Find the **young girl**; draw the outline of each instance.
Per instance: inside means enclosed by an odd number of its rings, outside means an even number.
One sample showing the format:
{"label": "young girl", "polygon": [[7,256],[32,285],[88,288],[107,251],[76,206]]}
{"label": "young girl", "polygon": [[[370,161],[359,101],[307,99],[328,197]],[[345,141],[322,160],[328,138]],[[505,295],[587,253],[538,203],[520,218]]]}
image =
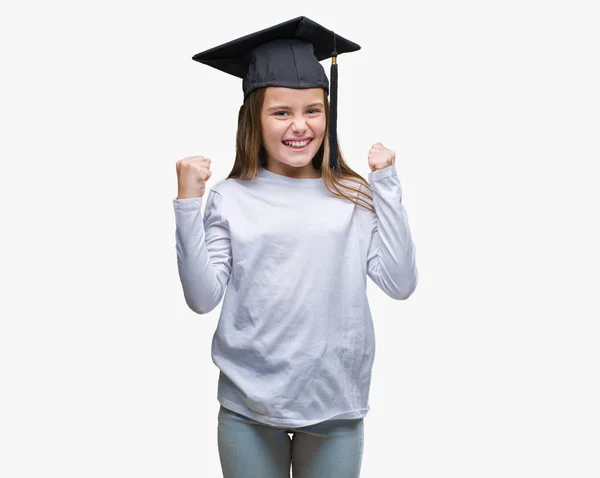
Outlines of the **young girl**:
{"label": "young girl", "polygon": [[[319,62],[324,41],[330,42],[332,33],[303,16],[194,56],[197,60],[243,78],[244,101],[239,113],[236,156],[231,173],[205,193],[212,160],[198,155],[177,161],[178,196],[173,201],[176,219],[176,244],[178,268],[186,304],[199,315],[209,313],[224,299],[211,350],[214,363],[220,370],[218,389],[218,446],[224,478],[288,478],[291,465],[294,478],[356,478],[360,472],[364,436],[363,419],[369,410],[368,398],[375,351],[374,329],[366,292],[367,275],[390,297],[401,301],[411,295],[417,284],[415,250],[401,198],[401,190],[394,162],[395,154],[380,143],[373,144],[367,158],[370,171],[367,182],[347,165],[329,128],[332,118],[328,99],[329,83]],[[335,34],[335,54],[361,48]],[[206,195],[204,219],[200,208]]]}

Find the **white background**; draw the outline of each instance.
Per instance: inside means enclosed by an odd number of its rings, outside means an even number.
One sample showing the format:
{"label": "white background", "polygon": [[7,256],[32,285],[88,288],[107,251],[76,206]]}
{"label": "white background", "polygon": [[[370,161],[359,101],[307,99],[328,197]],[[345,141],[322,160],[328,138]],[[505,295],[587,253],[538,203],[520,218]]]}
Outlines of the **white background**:
{"label": "white background", "polygon": [[377,341],[361,478],[600,477],[600,404],[598,176],[600,117],[599,16],[591,1],[426,1],[393,3],[370,1],[350,6],[344,2],[210,2],[189,1],[149,2],[123,0],[98,2],[14,2],[0,14],[1,92],[2,298],[0,302],[0,475],[4,477],[221,477],[217,445],[217,370],[209,353],[221,306],[203,317],[187,309],[177,274],[173,201],[177,194],[175,162],[197,153],[213,159],[210,187],[228,174],[233,164],[237,112],[242,100],[241,81],[190,59],[195,53],[303,14],[361,45],[361,51],[339,56],[339,137],[348,164],[366,178],[368,149],[379,140],[394,151],[417,255],[420,283],[408,301],[395,301],[368,282]]}

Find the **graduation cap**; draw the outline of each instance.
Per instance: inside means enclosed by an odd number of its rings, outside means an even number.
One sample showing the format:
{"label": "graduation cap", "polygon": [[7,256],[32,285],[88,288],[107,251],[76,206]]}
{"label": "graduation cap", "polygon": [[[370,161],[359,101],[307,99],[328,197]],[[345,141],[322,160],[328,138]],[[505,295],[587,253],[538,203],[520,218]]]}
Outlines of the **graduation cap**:
{"label": "graduation cap", "polygon": [[[296,18],[242,37],[194,55],[192,59],[243,79],[244,100],[256,89],[273,86],[301,89],[306,88],[323,88],[330,96],[329,139],[330,143],[330,165],[335,170],[337,166],[337,82],[338,78],[337,63],[337,56],[342,53],[357,51],[361,47],[328,29],[303,16]],[[331,89],[323,67],[319,62],[328,58],[332,58],[330,73]]]}

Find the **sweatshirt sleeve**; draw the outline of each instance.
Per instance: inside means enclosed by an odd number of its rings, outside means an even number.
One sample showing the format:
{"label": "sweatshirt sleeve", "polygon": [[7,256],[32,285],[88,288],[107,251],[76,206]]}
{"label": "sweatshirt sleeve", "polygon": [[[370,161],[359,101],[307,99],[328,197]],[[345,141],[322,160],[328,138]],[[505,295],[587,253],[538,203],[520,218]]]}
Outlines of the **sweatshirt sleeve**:
{"label": "sweatshirt sleeve", "polygon": [[202,197],[182,199],[173,199],[176,223],[176,246],[178,270],[186,302],[190,309],[199,314],[204,314],[213,310],[219,303],[225,291],[231,272],[231,253],[229,229],[222,213],[222,195],[211,189],[205,196],[206,202],[204,220],[201,215]]}
{"label": "sweatshirt sleeve", "polygon": [[368,176],[373,194],[373,201],[376,212],[373,216],[371,239],[367,260],[367,269],[369,277],[390,297],[399,300],[407,299],[415,290],[418,280],[418,275],[415,259],[415,246],[412,239],[405,209],[401,202],[402,193],[396,167],[393,165],[386,168],[370,172]]}

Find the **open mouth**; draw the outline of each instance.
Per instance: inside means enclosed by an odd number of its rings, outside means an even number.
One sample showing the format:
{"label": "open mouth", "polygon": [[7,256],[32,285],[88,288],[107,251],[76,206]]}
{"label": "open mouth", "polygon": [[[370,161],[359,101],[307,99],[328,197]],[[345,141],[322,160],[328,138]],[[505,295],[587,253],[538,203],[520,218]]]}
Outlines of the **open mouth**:
{"label": "open mouth", "polygon": [[312,139],[313,138],[301,141],[283,141],[282,143],[289,149],[296,151],[301,151],[305,150],[312,141]]}

